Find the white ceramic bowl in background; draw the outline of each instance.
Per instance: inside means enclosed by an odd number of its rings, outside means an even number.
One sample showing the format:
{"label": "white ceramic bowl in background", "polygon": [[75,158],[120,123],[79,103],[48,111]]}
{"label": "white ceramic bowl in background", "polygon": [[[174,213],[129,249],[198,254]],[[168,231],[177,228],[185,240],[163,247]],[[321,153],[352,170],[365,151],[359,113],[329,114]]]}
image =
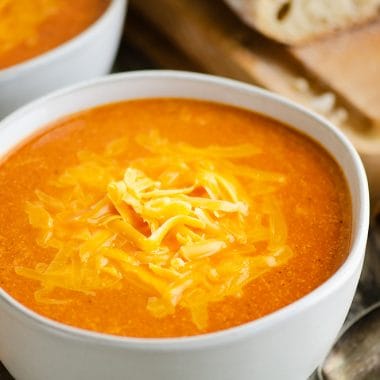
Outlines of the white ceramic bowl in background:
{"label": "white ceramic bowl in background", "polygon": [[64,43],[40,55],[0,71],[0,119],[20,106],[53,90],[109,73],[115,57],[121,36],[127,2],[127,0],[111,0],[110,4],[104,13],[91,25],[81,33]]}
{"label": "white ceramic bowl in background", "polygon": [[102,380],[107,379],[154,380],[305,380],[326,355],[341,327],[353,298],[362,266],[367,236],[369,213],[368,186],[360,158],[344,135],[322,118],[278,96],[252,86],[235,81],[199,74],[164,71],[150,71],[113,75],[60,91],[27,105],[0,123],[0,159],[38,129],[62,116],[102,104],[122,100],[155,97],[180,97],[209,100],[241,107],[267,115],[292,126],[322,144],[341,166],[347,179],[352,198],[352,241],[348,258],[338,271],[327,281],[308,295],[284,308],[256,321],[215,333],[191,337],[162,339],[126,338],[96,333],[70,327],[40,316],[24,307],[0,288],[0,359],[18,380]]}

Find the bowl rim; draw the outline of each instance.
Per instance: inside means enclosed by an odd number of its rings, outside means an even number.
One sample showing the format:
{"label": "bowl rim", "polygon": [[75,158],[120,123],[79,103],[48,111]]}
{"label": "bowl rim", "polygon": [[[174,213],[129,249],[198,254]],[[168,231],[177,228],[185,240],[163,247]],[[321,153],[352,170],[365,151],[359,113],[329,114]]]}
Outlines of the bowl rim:
{"label": "bowl rim", "polygon": [[209,347],[238,340],[245,339],[259,331],[268,329],[292,315],[296,315],[317,303],[344,284],[361,265],[364,253],[369,223],[369,196],[368,185],[364,168],[358,153],[346,136],[326,119],[298,104],[279,95],[253,85],[230,79],[211,75],[183,71],[165,70],[145,70],[110,75],[90,80],[55,91],[27,104],[0,121],[0,136],[3,129],[9,127],[24,115],[58,98],[69,95],[78,91],[116,82],[136,78],[165,80],[174,78],[214,84],[228,88],[234,91],[243,91],[255,94],[271,102],[278,103],[293,109],[300,114],[314,120],[324,128],[328,129],[349,153],[356,170],[359,181],[358,186],[360,208],[357,217],[357,234],[353,237],[349,254],[346,259],[333,275],[316,288],[299,299],[288,305],[258,319],[243,324],[219,331],[198,335],[182,337],[156,338],[143,338],[119,336],[87,330],[62,323],[43,316],[33,311],[20,303],[0,287],[0,309],[3,302],[15,316],[23,319],[27,318],[34,326],[42,329],[51,334],[71,339],[109,346],[138,350],[160,351],[189,350]]}
{"label": "bowl rim", "polygon": [[89,42],[102,26],[116,11],[119,5],[125,6],[128,0],[110,0],[109,4],[102,14],[92,23],[87,28],[83,29],[80,33],[75,35],[71,38],[47,51],[15,64],[0,70],[0,82],[3,80],[8,80],[21,74],[32,70],[39,66],[47,65],[63,57],[71,51],[78,49],[83,45]]}

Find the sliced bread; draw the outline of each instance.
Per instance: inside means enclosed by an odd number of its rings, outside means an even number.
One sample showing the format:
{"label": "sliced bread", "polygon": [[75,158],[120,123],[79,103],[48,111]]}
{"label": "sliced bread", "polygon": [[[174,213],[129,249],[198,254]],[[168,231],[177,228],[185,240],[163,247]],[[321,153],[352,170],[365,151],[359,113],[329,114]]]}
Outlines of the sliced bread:
{"label": "sliced bread", "polygon": [[355,25],[363,23],[377,17],[380,13],[380,0],[224,0],[240,17],[244,22],[253,27],[265,35],[273,39],[286,44],[294,45],[304,43],[337,30],[348,28]]}

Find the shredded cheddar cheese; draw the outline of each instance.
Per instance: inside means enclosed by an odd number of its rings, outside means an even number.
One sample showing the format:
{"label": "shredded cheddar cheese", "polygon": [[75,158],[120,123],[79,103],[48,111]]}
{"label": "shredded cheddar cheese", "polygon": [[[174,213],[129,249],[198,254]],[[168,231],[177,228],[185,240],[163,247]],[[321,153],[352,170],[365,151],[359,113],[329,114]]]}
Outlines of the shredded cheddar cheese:
{"label": "shredded cheddar cheese", "polygon": [[37,31],[42,22],[59,10],[58,4],[63,0],[0,0],[0,54],[9,50],[20,44],[31,45],[36,44]]}
{"label": "shredded cheddar cheese", "polygon": [[147,311],[159,318],[172,314],[178,306],[190,312],[194,323],[200,329],[206,328],[208,321],[208,305],[229,296],[240,297],[245,285],[272,268],[285,263],[293,254],[287,243],[287,227],[276,192],[287,179],[280,173],[255,170],[236,161],[261,153],[253,145],[247,144],[224,147],[214,146],[199,148],[183,143],[172,143],[154,132],[137,137],[136,141],[141,147],[141,158],[129,160],[121,157],[127,143],[122,138],[109,144],[102,155],[84,151],[78,153],[78,164],[65,170],[52,184],[61,196],[54,196],[36,191],[37,200],[27,203],[26,209],[31,225],[39,230],[38,245],[53,248],[56,253],[50,263],[40,263],[34,268],[16,267],[16,273],[39,282],[40,288],[35,295],[37,301],[51,303],[69,302],[69,300],[53,298],[54,289],[61,288],[93,295],[100,289],[122,287],[127,280],[147,294]]}

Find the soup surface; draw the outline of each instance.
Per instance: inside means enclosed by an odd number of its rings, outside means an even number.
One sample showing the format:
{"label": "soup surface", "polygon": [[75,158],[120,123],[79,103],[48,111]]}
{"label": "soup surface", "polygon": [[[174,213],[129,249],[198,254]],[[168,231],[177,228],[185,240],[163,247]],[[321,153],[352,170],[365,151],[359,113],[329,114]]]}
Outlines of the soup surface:
{"label": "soup surface", "polygon": [[84,111],[58,121],[9,155],[0,167],[0,286],[21,303],[43,315],[70,325],[112,334],[139,337],[168,337],[193,335],[225,329],[256,319],[289,304],[310,292],[332,275],[346,258],[350,242],[350,195],[340,168],[324,149],[305,136],[271,119],[243,110],[213,103],[175,99],[146,99],[112,104]]}
{"label": "soup surface", "polygon": [[73,1],[63,0],[0,0],[0,70],[22,62],[41,54],[67,41],[80,33],[97,20],[105,10],[109,4],[110,0],[77,0]]}

